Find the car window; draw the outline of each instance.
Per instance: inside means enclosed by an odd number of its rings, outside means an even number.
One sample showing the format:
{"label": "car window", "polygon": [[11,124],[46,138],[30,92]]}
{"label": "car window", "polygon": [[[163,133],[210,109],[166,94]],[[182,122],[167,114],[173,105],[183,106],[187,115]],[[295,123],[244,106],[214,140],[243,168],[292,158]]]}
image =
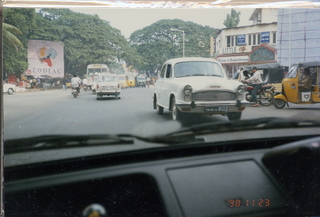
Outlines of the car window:
{"label": "car window", "polygon": [[178,63],[175,65],[174,76],[177,77],[197,76],[213,76],[224,77],[224,74],[222,68],[218,65],[220,64],[213,62],[197,61],[191,62],[184,62]]}
{"label": "car window", "polygon": [[166,67],[166,65],[163,65],[160,75],[161,78],[164,78]]}
{"label": "car window", "polygon": [[170,64],[168,64],[167,67],[166,74],[166,78],[171,78],[172,76],[172,68]]}

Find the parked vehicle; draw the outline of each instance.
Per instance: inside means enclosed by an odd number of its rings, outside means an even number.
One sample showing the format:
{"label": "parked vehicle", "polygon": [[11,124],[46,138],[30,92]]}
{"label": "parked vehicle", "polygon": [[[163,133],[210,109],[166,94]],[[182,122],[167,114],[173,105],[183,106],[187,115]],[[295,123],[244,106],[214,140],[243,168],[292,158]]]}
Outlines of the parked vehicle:
{"label": "parked vehicle", "polygon": [[13,84],[3,83],[3,93],[8,93],[6,94],[12,95],[16,90],[16,85]]}
{"label": "parked vehicle", "polygon": [[228,116],[228,120],[240,120],[242,112],[249,103],[245,99],[245,86],[240,82],[228,79],[220,63],[209,58],[193,58],[179,58],[166,61],[162,67],[161,72],[155,84],[153,107],[157,110],[159,114],[163,114],[164,109],[171,111],[173,120],[183,120],[186,114],[217,115],[218,114]]}
{"label": "parked vehicle", "polygon": [[120,82],[119,84],[119,79],[117,74],[99,74],[97,77],[96,92],[97,100],[101,99],[104,96],[113,96],[117,98],[118,99],[120,99],[121,87]]}
{"label": "parked vehicle", "polygon": [[[312,61],[308,62],[300,62],[292,65],[289,71],[286,75],[282,82],[282,91],[274,97],[274,106],[278,109],[283,109],[286,105],[289,107],[288,103],[301,104],[311,104],[320,103],[320,61]],[[303,79],[305,75],[303,73],[304,69],[309,69],[312,82],[312,85],[310,89],[302,89],[301,79]]]}

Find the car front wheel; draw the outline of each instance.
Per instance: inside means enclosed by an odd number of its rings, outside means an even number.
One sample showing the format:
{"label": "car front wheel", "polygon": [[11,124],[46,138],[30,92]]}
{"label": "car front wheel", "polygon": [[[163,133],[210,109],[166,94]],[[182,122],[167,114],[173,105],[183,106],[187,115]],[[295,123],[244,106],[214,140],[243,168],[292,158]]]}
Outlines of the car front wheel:
{"label": "car front wheel", "polygon": [[175,104],[175,98],[172,98],[171,103],[171,111],[172,119],[175,120],[179,121],[183,121],[185,114],[179,110]]}

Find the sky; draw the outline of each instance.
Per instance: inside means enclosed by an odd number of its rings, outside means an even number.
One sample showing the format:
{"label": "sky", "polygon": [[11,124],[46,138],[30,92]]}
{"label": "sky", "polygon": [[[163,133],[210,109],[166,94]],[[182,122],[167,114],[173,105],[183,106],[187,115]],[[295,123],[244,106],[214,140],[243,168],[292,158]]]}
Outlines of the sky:
{"label": "sky", "polygon": [[[157,21],[164,19],[180,19],[186,21],[191,21],[195,23],[199,24],[203,26],[209,26],[215,28],[226,28],[223,24],[224,20],[226,19],[227,15],[231,13],[231,8],[198,9],[191,8],[179,9],[167,9],[169,8],[159,9],[150,8],[144,9],[128,9],[111,8],[95,9],[91,8],[85,9],[80,9],[72,8],[73,11],[82,13],[87,14],[97,14],[100,18],[109,22],[111,26],[120,30],[123,35],[127,38],[135,31],[143,28],[152,24]],[[240,8],[235,10],[241,12],[240,18],[240,22],[238,26],[243,26],[250,25],[253,23],[249,19],[255,9],[251,9],[253,8],[241,9]]]}

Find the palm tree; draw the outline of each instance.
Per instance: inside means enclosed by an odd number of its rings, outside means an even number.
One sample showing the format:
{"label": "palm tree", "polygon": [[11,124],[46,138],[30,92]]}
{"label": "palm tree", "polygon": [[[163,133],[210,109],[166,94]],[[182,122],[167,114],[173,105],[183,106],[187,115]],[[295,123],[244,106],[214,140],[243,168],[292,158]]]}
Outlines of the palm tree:
{"label": "palm tree", "polygon": [[3,43],[5,44],[14,47],[18,52],[18,46],[23,46],[22,43],[15,35],[22,35],[22,33],[18,28],[6,23],[3,23]]}

